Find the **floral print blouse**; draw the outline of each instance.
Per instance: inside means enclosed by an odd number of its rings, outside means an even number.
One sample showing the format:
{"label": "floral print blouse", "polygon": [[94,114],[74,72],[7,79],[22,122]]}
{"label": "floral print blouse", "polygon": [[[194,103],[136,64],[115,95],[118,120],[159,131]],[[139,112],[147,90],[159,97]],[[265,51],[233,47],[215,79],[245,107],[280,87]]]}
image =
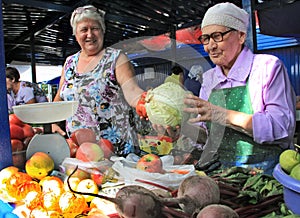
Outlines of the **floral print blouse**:
{"label": "floral print blouse", "polygon": [[96,133],[98,141],[101,137],[110,140],[114,145],[116,154],[120,156],[124,156],[132,152],[139,153],[138,141],[136,128],[134,120],[134,115],[133,108],[129,106],[125,99],[121,88],[116,79],[115,70],[116,62],[121,50],[110,48],[106,48],[103,57],[92,71],[82,74],[78,74],[76,66],[77,66],[80,51],[75,54],[68,57],[64,65],[65,77],[65,81],[62,87],[60,95],[64,101],[79,101],[79,106],[77,111],[71,117],[66,120],[66,130],[69,135],[76,130],[82,128],[90,128]]}

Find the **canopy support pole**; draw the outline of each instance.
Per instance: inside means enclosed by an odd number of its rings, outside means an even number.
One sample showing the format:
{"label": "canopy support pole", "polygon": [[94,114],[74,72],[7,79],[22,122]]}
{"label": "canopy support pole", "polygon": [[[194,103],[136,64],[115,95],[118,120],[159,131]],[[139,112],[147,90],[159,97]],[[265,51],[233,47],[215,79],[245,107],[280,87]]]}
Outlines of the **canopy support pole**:
{"label": "canopy support pole", "polygon": [[[1,155],[0,160],[0,170],[4,168],[12,165],[12,151],[10,139],[9,121],[8,116],[7,94],[6,85],[5,66],[6,68],[5,62],[4,41],[3,24],[2,11],[2,7],[0,7],[0,101],[1,105],[0,110],[0,152]],[[2,0],[0,0],[0,4],[2,5]]]}

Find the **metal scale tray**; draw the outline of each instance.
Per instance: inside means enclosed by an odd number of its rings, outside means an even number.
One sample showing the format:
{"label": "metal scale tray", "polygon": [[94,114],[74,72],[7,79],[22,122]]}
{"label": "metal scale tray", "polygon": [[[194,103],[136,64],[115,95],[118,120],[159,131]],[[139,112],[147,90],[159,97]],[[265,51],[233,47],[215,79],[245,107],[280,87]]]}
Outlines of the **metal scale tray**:
{"label": "metal scale tray", "polygon": [[44,132],[40,134],[36,134],[31,140],[26,151],[26,159],[28,160],[34,153],[39,151],[46,153],[51,156],[54,161],[55,165],[55,169],[59,169],[59,166],[63,161],[66,157],[70,157],[70,151],[69,146],[65,138],[61,135],[57,133],[52,133],[51,123],[53,123],[62,121],[73,115],[76,111],[78,107],[78,101],[63,101],[61,102],[48,102],[42,103],[28,104],[13,106],[14,112],[19,119],[26,123],[33,124],[40,124],[44,127]]}

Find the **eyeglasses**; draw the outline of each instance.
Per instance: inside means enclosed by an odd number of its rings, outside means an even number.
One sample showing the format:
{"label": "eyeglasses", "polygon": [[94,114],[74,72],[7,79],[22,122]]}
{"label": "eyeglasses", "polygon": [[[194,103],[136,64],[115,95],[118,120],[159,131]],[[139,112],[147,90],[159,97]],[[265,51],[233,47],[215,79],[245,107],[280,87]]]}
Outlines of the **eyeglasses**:
{"label": "eyeglasses", "polygon": [[77,14],[81,14],[85,11],[97,12],[101,17],[104,17],[105,13],[105,12],[91,5],[86,5],[88,6],[79,7],[74,10],[72,14],[72,19],[70,20],[73,20],[76,15]]}
{"label": "eyeglasses", "polygon": [[94,12],[96,12],[103,16],[105,13],[105,12],[93,6],[89,5],[87,6],[79,7],[75,9],[73,13],[78,14],[80,14],[87,10]]}
{"label": "eyeglasses", "polygon": [[211,37],[214,41],[215,42],[222,42],[223,40],[223,36],[232,31],[237,31],[234,29],[230,29],[230,30],[223,32],[214,32],[209,35],[207,34],[202,35],[198,38],[201,43],[201,44],[206,45],[209,43]]}

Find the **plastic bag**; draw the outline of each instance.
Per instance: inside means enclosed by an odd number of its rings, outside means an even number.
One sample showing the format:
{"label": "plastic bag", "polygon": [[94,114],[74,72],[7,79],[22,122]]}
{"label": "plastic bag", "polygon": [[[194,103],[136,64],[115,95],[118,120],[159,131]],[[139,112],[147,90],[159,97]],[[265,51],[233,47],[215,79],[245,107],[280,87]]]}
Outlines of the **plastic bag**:
{"label": "plastic bag", "polygon": [[[165,187],[169,189],[177,189],[182,181],[189,176],[196,175],[195,169],[193,165],[173,165],[174,161],[173,156],[167,155],[161,157],[162,162],[165,173],[151,173],[136,169],[136,164],[139,157],[133,154],[129,154],[126,158],[120,157],[115,157],[110,160],[115,161],[112,167],[121,177],[123,177],[126,185],[132,184],[141,185],[147,188],[154,189],[158,188],[155,186],[145,182],[151,182],[158,185]],[[186,171],[186,174],[182,174],[174,173],[174,171]],[[141,181],[146,181],[142,183]]]}
{"label": "plastic bag", "polygon": [[79,170],[80,169],[86,171],[84,172],[91,173],[96,169],[103,173],[114,164],[110,161],[109,160],[105,160],[97,162],[89,161],[91,162],[85,162],[80,160],[76,158],[65,158],[61,165],[59,167],[60,172],[66,173],[70,170],[72,170],[72,172],[77,165]]}

